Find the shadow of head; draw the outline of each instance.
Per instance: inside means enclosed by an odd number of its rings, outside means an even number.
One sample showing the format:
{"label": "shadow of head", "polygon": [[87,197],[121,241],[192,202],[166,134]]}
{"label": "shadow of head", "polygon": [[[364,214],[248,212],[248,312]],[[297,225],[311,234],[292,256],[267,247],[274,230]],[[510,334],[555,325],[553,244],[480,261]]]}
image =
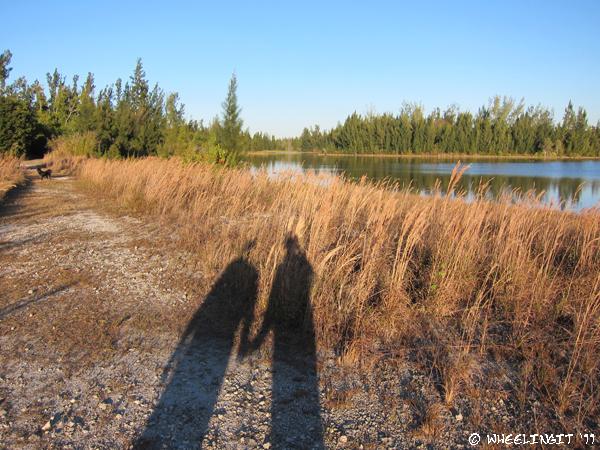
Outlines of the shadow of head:
{"label": "shadow of head", "polygon": [[297,252],[301,251],[300,245],[298,239],[298,238],[295,234],[291,233],[289,234],[288,234],[285,240],[285,246],[287,251],[291,253],[297,253]]}
{"label": "shadow of head", "polygon": [[239,256],[228,264],[211,287],[210,291],[198,308],[188,326],[186,334],[202,334],[207,333],[224,336],[231,337],[242,320],[247,320],[253,313],[258,291],[258,271],[248,259],[250,252],[255,245],[255,241],[248,241],[242,248]]}
{"label": "shadow of head", "polygon": [[313,322],[310,318],[311,314],[310,295],[313,276],[313,269],[295,234],[290,234],[285,237],[284,245],[286,252],[283,259],[278,267],[272,284],[269,302],[269,315],[281,329],[298,330],[306,327],[307,322]]}

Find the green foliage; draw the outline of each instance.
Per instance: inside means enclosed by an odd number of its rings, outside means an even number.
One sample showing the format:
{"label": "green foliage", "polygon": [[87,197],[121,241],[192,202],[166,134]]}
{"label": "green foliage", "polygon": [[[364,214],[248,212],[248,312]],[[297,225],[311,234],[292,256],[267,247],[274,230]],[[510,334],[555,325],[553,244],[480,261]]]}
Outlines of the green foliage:
{"label": "green foliage", "polygon": [[108,151],[103,153],[106,156],[111,159],[120,159],[121,155],[118,148],[115,144],[111,144],[109,148],[108,147]]}
{"label": "green foliage", "polygon": [[34,113],[26,102],[14,96],[0,96],[0,154],[6,154],[17,157],[24,155],[33,144],[36,136],[36,122]]}
{"label": "green foliage", "polygon": [[80,155],[104,155],[112,158],[157,155],[166,157],[178,156],[186,160],[209,160],[224,164],[235,164],[242,150],[261,150],[284,148],[281,141],[260,132],[252,136],[247,130],[243,131],[237,99],[237,80],[234,74],[230,82],[228,94],[223,106],[222,122],[217,119],[207,129],[201,121],[187,121],[177,93],[166,94],[156,85],[151,88],[146,76],[142,62],[138,60],[132,75],[124,84],[121,79],[97,92],[93,74],[89,73],[83,85],[79,85],[79,78],[75,76],[70,84],[56,69],[46,76],[46,89],[36,80],[30,86],[23,77],[7,85],[12,54],[7,50],[0,55],[0,151],[17,155],[41,156],[46,149],[47,142],[52,139],[52,146],[63,152]]}
{"label": "green foliage", "polygon": [[236,166],[239,162],[239,153],[230,151],[223,148],[218,142],[218,135],[220,134],[217,127],[213,127],[208,136],[208,139],[206,145],[206,149],[205,160],[212,163],[230,166]]}
{"label": "green foliage", "polygon": [[8,78],[12,69],[9,65],[12,58],[12,54],[9,50],[5,50],[0,56],[0,93],[2,93],[6,86],[6,81]]}
{"label": "green foliage", "polygon": [[482,107],[475,116],[468,112],[462,112],[452,106],[442,113],[439,109],[435,109],[425,118],[421,106],[405,104],[398,115],[387,114],[362,116],[356,113],[351,114],[344,122],[331,130],[322,132],[318,126],[304,129],[300,137],[293,141],[295,149],[303,151],[324,151],[352,153],[391,153],[395,154],[448,153],[509,155],[514,154],[541,154],[549,156],[600,156],[600,146],[598,140],[598,127],[588,126],[586,111],[582,107],[576,111],[570,102],[566,109],[563,120],[560,124],[555,124],[550,111],[539,106],[526,108],[522,101],[518,103],[510,98],[494,97],[487,107]]}
{"label": "green foliage", "polygon": [[227,96],[222,105],[223,110],[222,125],[218,138],[218,143],[220,147],[230,154],[226,159],[235,159],[241,149],[242,140],[241,133],[243,122],[240,116],[241,109],[239,108],[237,98],[237,78],[234,72],[230,80]]}
{"label": "green foliage", "polygon": [[246,130],[243,134],[243,139],[247,144],[247,148],[252,151],[275,150],[281,150],[285,149],[284,141],[271,136],[267,133],[258,132],[251,136]]}
{"label": "green foliage", "polygon": [[11,53],[7,49],[0,56],[0,152],[33,157],[43,155],[48,142],[62,136],[75,147],[72,151],[77,154],[95,154],[114,158],[156,155],[166,157],[177,156],[189,161],[204,160],[230,165],[238,163],[241,151],[280,150],[288,149],[353,153],[390,153],[394,154],[451,153],[507,155],[514,154],[538,154],[550,156],[600,156],[600,127],[589,125],[586,110],[567,104],[561,123],[554,123],[552,112],[540,106],[525,108],[524,104],[507,97],[495,97],[475,114],[451,107],[442,112],[437,108],[426,116],[420,105],[404,104],[398,114],[366,115],[352,114],[334,128],[324,132],[318,125],[304,129],[300,137],[292,139],[277,139],[264,133],[249,134],[243,127],[237,95],[237,79],[234,73],[230,80],[221,118],[215,118],[208,127],[201,122],[185,119],[185,109],[176,93],[166,94],[156,85],[151,88],[140,59],[125,84],[121,79],[97,92],[93,74],[89,73],[81,86],[76,75],[69,84],[57,69],[46,75],[46,88],[36,80],[31,85],[22,77],[9,84]]}
{"label": "green foliage", "polygon": [[98,150],[98,144],[95,132],[91,131],[80,133],[74,133],[72,134],[59,136],[51,140],[49,144],[50,147],[56,155],[65,156],[83,156],[87,157],[98,156],[102,156]]}
{"label": "green foliage", "polygon": [[7,85],[7,80],[12,69],[9,66],[12,56],[11,52],[7,50],[0,55],[0,155],[5,154],[18,157],[25,155],[38,146],[46,143],[40,135],[41,127],[37,120],[33,103],[33,92],[27,85],[24,79],[18,79],[11,85]]}

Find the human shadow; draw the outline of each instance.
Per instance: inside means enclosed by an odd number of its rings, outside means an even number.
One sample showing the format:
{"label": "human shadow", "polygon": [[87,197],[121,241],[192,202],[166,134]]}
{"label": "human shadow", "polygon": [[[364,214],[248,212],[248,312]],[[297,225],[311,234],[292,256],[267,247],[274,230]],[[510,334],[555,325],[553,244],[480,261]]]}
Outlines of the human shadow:
{"label": "human shadow", "polygon": [[310,294],[313,276],[313,270],[295,235],[289,235],[285,240],[286,253],[276,272],[262,325],[255,338],[247,346],[245,350],[248,354],[261,346],[269,333],[273,332],[271,428],[270,442],[273,448],[285,448],[320,449],[324,448],[320,403],[315,334]]}
{"label": "human shadow", "polygon": [[[207,433],[209,421],[213,412],[234,344],[236,334],[241,325],[241,340],[246,343],[253,318],[258,286],[258,274],[255,268],[243,255],[230,263],[218,279],[188,324],[162,375],[162,381],[166,386],[157,403],[140,437],[134,442],[133,447],[146,449],[179,447],[190,448],[201,448],[203,439]],[[250,249],[253,243],[247,243],[246,250]]]}

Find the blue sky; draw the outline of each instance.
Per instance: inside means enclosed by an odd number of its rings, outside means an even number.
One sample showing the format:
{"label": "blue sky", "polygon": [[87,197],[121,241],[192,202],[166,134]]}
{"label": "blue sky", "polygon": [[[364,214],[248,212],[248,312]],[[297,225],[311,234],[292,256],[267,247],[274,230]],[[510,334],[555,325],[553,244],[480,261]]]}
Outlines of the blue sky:
{"label": "blue sky", "polygon": [[94,73],[99,88],[131,74],[137,57],[142,57],[148,78],[169,92],[179,92],[188,116],[207,121],[219,113],[231,73],[235,70],[239,81],[238,94],[246,127],[282,136],[298,135],[304,126],[318,124],[329,129],[352,112],[398,112],[403,101],[420,103],[428,110],[453,104],[474,112],[493,95],[506,95],[551,107],[559,119],[568,100],[585,107],[593,124],[600,118],[600,1],[509,1],[401,2],[397,1],[293,2],[180,2],[88,1],[68,2],[1,0],[0,50],[8,48],[13,52],[12,75],[45,80],[45,74],[56,67],[65,75]]}

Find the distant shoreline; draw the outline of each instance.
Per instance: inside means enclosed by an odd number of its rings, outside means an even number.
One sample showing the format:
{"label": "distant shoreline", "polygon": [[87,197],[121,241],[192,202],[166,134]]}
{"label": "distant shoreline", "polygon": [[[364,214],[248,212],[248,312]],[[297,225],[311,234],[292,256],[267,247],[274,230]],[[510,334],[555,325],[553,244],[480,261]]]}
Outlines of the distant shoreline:
{"label": "distant shoreline", "polygon": [[441,159],[484,159],[497,160],[502,159],[525,160],[534,160],[553,161],[570,160],[574,161],[579,160],[600,160],[600,157],[592,156],[556,156],[534,155],[499,155],[477,154],[451,153],[435,153],[413,154],[368,153],[342,153],[338,152],[332,153],[327,152],[309,151],[265,150],[263,151],[255,151],[245,152],[246,155],[254,156],[275,155],[303,155],[329,156],[358,157],[391,158],[399,158],[426,159],[430,158]]}

